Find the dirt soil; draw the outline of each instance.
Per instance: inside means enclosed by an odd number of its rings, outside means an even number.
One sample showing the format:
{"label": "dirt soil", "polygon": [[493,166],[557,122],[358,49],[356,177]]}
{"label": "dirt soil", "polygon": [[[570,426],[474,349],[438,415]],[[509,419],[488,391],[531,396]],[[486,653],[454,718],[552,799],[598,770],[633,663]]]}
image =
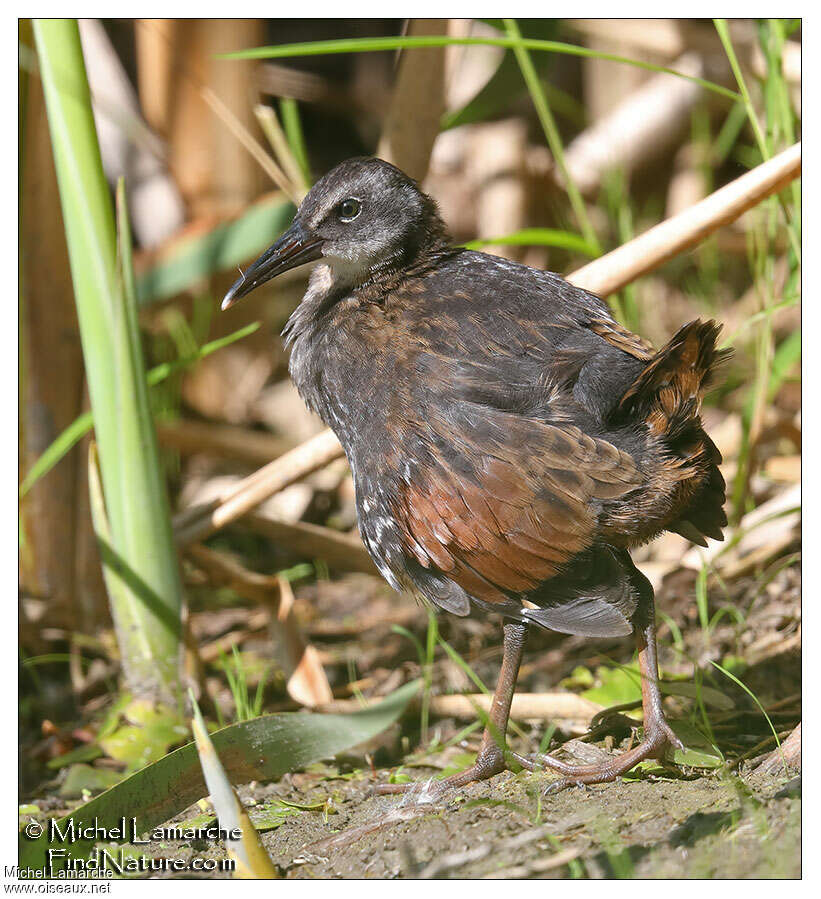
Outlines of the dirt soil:
{"label": "dirt soil", "polygon": [[[326,809],[302,810],[288,816],[280,826],[262,835],[263,843],[286,878],[688,878],[799,878],[801,873],[800,841],[801,803],[800,776],[768,776],[753,772],[735,776],[702,776],[691,779],[652,776],[545,795],[545,788],[553,779],[550,774],[504,773],[484,783],[471,785],[436,803],[424,803],[424,772],[413,771],[422,788],[415,796],[375,796],[372,787],[389,772],[361,772],[334,780],[334,769],[317,765],[318,770],[285,778],[277,785],[241,787],[240,794],[254,818],[276,799],[308,805],[332,798]],[[222,855],[218,846],[197,854]],[[193,806],[177,820],[193,816],[199,810]],[[179,854],[195,853],[192,848],[179,845]]]}

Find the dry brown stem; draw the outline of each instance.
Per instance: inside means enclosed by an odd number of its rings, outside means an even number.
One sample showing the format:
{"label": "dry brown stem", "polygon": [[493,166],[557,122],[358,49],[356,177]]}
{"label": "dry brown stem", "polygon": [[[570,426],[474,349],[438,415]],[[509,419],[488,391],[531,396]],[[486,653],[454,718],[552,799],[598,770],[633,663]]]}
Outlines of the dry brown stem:
{"label": "dry brown stem", "polygon": [[239,461],[252,465],[263,465],[289,451],[293,446],[293,442],[264,432],[228,425],[184,419],[178,419],[173,421],[159,422],[157,426],[158,439],[161,444],[177,451],[183,455],[191,455],[201,453]]}
{"label": "dry brown stem", "polygon": [[[544,693],[520,693],[515,695],[511,709],[511,717],[515,719],[540,719],[547,720],[558,719],[589,723],[602,707],[573,693],[548,692]],[[430,697],[430,710],[433,715],[468,720],[475,720],[477,707],[485,712],[489,712],[492,696],[483,694],[456,694]],[[336,700],[323,707],[323,711],[345,713],[362,708],[360,700]],[[366,700],[366,705],[377,703],[380,699]]]}
{"label": "dry brown stem", "polygon": [[570,282],[601,296],[607,296],[657,268],[670,259],[701,242],[719,228],[735,220],[746,211],[783,188],[801,174],[801,146],[799,142],[674,217],[659,224],[625,244],[568,276]]}
{"label": "dry brown stem", "polygon": [[[229,586],[242,596],[255,600],[266,608],[266,615],[275,647],[274,656],[286,674],[286,689],[293,700],[312,708],[332,700],[332,692],[315,648],[304,639],[298,622],[293,614],[294,597],[289,583],[283,578],[259,574],[248,570],[228,556],[201,545],[189,547],[189,553],[216,583]],[[225,649],[228,641],[224,638],[209,647],[212,653]],[[236,632],[228,636],[232,645],[244,634]],[[253,630],[258,621],[250,622],[248,630]]]}
{"label": "dry brown stem", "polygon": [[[445,60],[447,48],[428,48],[405,53],[400,57],[399,70],[377,155],[397,166],[414,178],[421,180],[426,174],[433,144],[439,132],[441,116],[445,110],[446,78]],[[440,35],[448,33],[448,19],[412,19],[408,27],[408,36]]]}
{"label": "dry brown stem", "polygon": [[184,545],[199,540],[249,512],[270,496],[341,456],[343,451],[335,436],[330,430],[325,430],[310,440],[263,467],[220,498],[220,502],[185,511],[176,517],[174,523],[178,543]]}

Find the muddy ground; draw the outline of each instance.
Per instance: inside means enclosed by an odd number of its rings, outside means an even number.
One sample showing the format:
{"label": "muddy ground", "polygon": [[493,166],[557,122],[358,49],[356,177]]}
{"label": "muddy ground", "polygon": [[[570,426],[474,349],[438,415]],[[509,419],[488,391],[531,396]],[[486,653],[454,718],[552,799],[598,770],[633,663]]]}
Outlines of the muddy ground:
{"label": "muddy ground", "polygon": [[[263,820],[280,799],[304,805],[323,804],[312,810],[293,810],[280,825],[262,835],[263,843],[285,878],[800,878],[801,776],[787,773],[696,776],[672,772],[545,796],[545,788],[553,779],[550,774],[503,773],[484,783],[472,785],[436,802],[418,801],[417,796],[375,796],[372,787],[389,773],[382,771],[335,776],[335,769],[317,765],[315,771],[286,777],[279,784],[241,787],[240,794],[254,818]],[[199,855],[225,857],[221,846],[166,845],[161,852],[183,858]],[[174,820],[183,821],[201,811],[195,806]],[[414,771],[423,788],[425,771]]]}
{"label": "muddy ground", "polygon": [[[239,793],[272,858],[285,878],[796,878],[801,875],[801,773],[779,766],[765,774],[755,763],[774,747],[769,720],[783,741],[801,718],[800,577],[795,563],[779,573],[765,591],[752,580],[736,583],[731,599],[746,612],[743,623],[725,618],[705,636],[692,619],[691,584],[673,584],[661,606],[685,635],[677,648],[666,625],[660,628],[662,669],[691,678],[695,662],[707,683],[730,699],[730,709],[706,709],[726,766],[714,769],[657,766],[613,783],[546,794],[554,775],[507,772],[455,792],[436,802],[424,802],[424,789],[405,797],[374,795],[374,785],[399,777],[420,783],[461,770],[472,762],[481,731],[459,738],[465,720],[436,719],[427,742],[420,737],[418,708],[409,707],[403,718],[369,744],[273,783],[240,785]],[[338,618],[346,629],[316,636],[329,660],[338,657],[341,682],[352,673],[345,659],[356,658],[370,679],[359,683],[378,694],[394,690],[400,681],[420,676],[408,638],[377,622],[381,593],[361,589],[363,626],[355,618],[356,581],[326,587],[317,599],[329,604],[319,619],[325,633]],[[544,633],[531,635],[518,689],[532,692],[559,687],[578,690],[579,670],[591,677],[631,661],[631,642],[604,644]],[[575,763],[594,762],[605,753],[623,751],[636,736],[633,722],[616,717],[598,734],[559,728],[549,740],[552,751]],[[441,620],[445,636],[490,684],[498,671],[498,634],[485,622]],[[149,847],[146,854],[186,860],[227,858],[223,843],[171,842]],[[471,688],[464,675],[442,652],[432,670],[434,694]],[[521,721],[510,738],[512,748],[527,755],[549,738],[547,721]],[[28,792],[44,812],[63,814],[66,803],[56,795],[63,773]],[[426,616],[416,606],[392,595],[390,609],[408,613],[404,620],[423,639]],[[672,720],[702,720],[690,699],[668,695],[665,705]],[[744,690],[708,664],[716,658],[726,665],[741,657]],[[206,800],[174,818],[175,823],[214,818]]]}

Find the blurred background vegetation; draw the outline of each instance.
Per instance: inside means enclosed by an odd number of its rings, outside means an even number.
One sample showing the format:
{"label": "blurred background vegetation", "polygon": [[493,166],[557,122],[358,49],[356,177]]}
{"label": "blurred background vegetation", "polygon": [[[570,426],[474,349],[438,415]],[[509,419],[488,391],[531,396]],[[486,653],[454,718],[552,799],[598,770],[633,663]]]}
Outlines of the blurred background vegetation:
{"label": "blurred background vegetation", "polygon": [[[395,764],[410,749],[465,749],[481,721],[436,701],[494,682],[500,656],[497,622],[442,618],[439,622],[382,583],[358,541],[352,482],[344,459],[333,460],[210,536],[175,551],[172,540],[196,509],[228,495],[246,476],[322,431],[289,382],[280,330],[304,291],[307,272],[297,269],[221,316],[218,301],[241,269],[286,228],[298,202],[316,178],[351,155],[378,154],[407,170],[435,197],[456,241],[565,275],[696,203],[801,139],[801,32],[798,20],[276,20],[82,20],[82,55],[71,53],[71,31],[20,23],[20,594],[21,790],[28,794],[60,788],[78,761],[110,783],[186,738],[174,718],[136,762],[107,737],[135,723],[122,696],[175,705],[189,685],[212,720],[227,723],[282,709],[342,707],[385,695],[421,673],[425,684],[420,706],[382,762]],[[617,319],[658,346],[693,317],[715,317],[734,353],[703,414],[723,457],[730,523],[727,541],[702,550],[669,533],[635,556],[657,590],[664,676],[731,694],[749,721],[674,696],[718,763],[761,755],[792,731],[800,711],[800,181],[608,299]],[[539,632],[529,644],[519,690],[575,692],[604,707],[633,698],[630,641],[587,641]],[[523,722],[518,738],[546,745],[586,733],[590,717],[552,718],[549,712]],[[157,634],[158,626],[169,639],[129,648],[126,633]],[[140,655],[169,668],[155,679],[131,664]],[[84,152],[94,161],[94,124],[99,145],[98,175],[75,167]],[[84,58],[94,119],[82,120]],[[101,461],[89,466],[92,412]],[[99,273],[78,271],[98,251]],[[116,225],[112,200],[117,179],[122,179]]]}

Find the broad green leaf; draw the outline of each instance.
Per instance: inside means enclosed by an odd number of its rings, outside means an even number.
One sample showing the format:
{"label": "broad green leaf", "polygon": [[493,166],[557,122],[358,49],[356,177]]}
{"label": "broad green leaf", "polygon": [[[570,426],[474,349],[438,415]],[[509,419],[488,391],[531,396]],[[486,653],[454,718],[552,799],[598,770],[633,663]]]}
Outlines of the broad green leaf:
{"label": "broad green leaf", "polygon": [[[596,672],[597,685],[581,694],[586,699],[608,707],[641,700],[641,675],[636,665],[610,668],[599,667]],[[668,681],[662,680],[659,685],[662,693],[666,695],[675,695],[695,699],[700,697],[705,704],[723,710],[734,708],[732,699],[716,689],[705,685],[698,685],[684,681]]]}
{"label": "broad green leaf", "polygon": [[706,705],[722,710],[729,710],[735,708],[735,703],[730,697],[716,689],[703,684],[698,685],[694,683],[677,681],[671,682],[665,681],[660,684],[662,693],[696,699],[700,698]]}
{"label": "broad green leaf", "polygon": [[70,766],[65,779],[58,791],[60,796],[66,798],[78,798],[86,794],[96,794],[108,789],[121,781],[123,776],[121,772],[99,768],[95,768],[85,763],[77,763]]}
{"label": "broad green leaf", "polygon": [[108,756],[125,764],[127,772],[136,771],[166,755],[170,747],[178,745],[187,739],[189,732],[181,716],[173,709],[157,706],[144,700],[134,700],[124,711],[124,715],[129,723],[124,724],[108,735],[99,740],[99,745]]}
{"label": "broad green leaf", "polygon": [[704,768],[716,768],[723,764],[724,759],[720,752],[703,734],[687,721],[681,720],[672,720],[668,723],[685,746],[684,750],[675,749],[671,757],[676,764]]}
{"label": "broad green leaf", "polygon": [[307,804],[292,803],[282,799],[275,798],[270,801],[254,808],[250,814],[253,824],[257,831],[262,832],[278,828],[288,818],[298,814],[303,811],[324,812],[333,813],[334,811],[325,800]]}
{"label": "broad green leaf", "polygon": [[295,212],[294,205],[277,194],[257,202],[234,221],[218,225],[207,232],[178,240],[155,262],[137,277],[136,286],[138,300],[141,305],[171,297],[202,284],[214,273],[232,269],[254,258],[280,235],[290,223]]}
{"label": "broad green leaf", "polygon": [[[398,719],[419,688],[419,682],[415,681],[402,687],[377,705],[348,715],[330,714],[286,713],[266,716],[224,728],[212,734],[211,739],[231,782],[269,781],[323,759],[328,758],[374,737]],[[115,827],[122,816],[135,819],[138,833],[146,832],[174,816],[208,793],[195,747],[192,742],[133,775],[59,821],[62,830],[70,820],[89,822],[96,818],[102,827]],[[45,868],[49,844],[45,836],[35,841],[20,840],[19,864],[37,869]],[[84,857],[93,847],[93,841],[79,840],[69,847],[72,857]]]}
{"label": "broad green leaf", "polygon": [[581,696],[606,708],[631,702],[641,700],[641,678],[636,666],[607,668],[602,666],[596,669],[596,678],[598,685],[583,692]]}
{"label": "broad green leaf", "polygon": [[102,755],[102,751],[96,743],[87,743],[76,748],[60,756],[50,759],[45,765],[51,769],[58,769],[75,763],[92,761]]}
{"label": "broad green leaf", "polygon": [[180,822],[175,822],[174,826],[182,831],[189,830],[196,830],[208,828],[217,821],[216,815],[212,812],[204,812],[200,814]]}

